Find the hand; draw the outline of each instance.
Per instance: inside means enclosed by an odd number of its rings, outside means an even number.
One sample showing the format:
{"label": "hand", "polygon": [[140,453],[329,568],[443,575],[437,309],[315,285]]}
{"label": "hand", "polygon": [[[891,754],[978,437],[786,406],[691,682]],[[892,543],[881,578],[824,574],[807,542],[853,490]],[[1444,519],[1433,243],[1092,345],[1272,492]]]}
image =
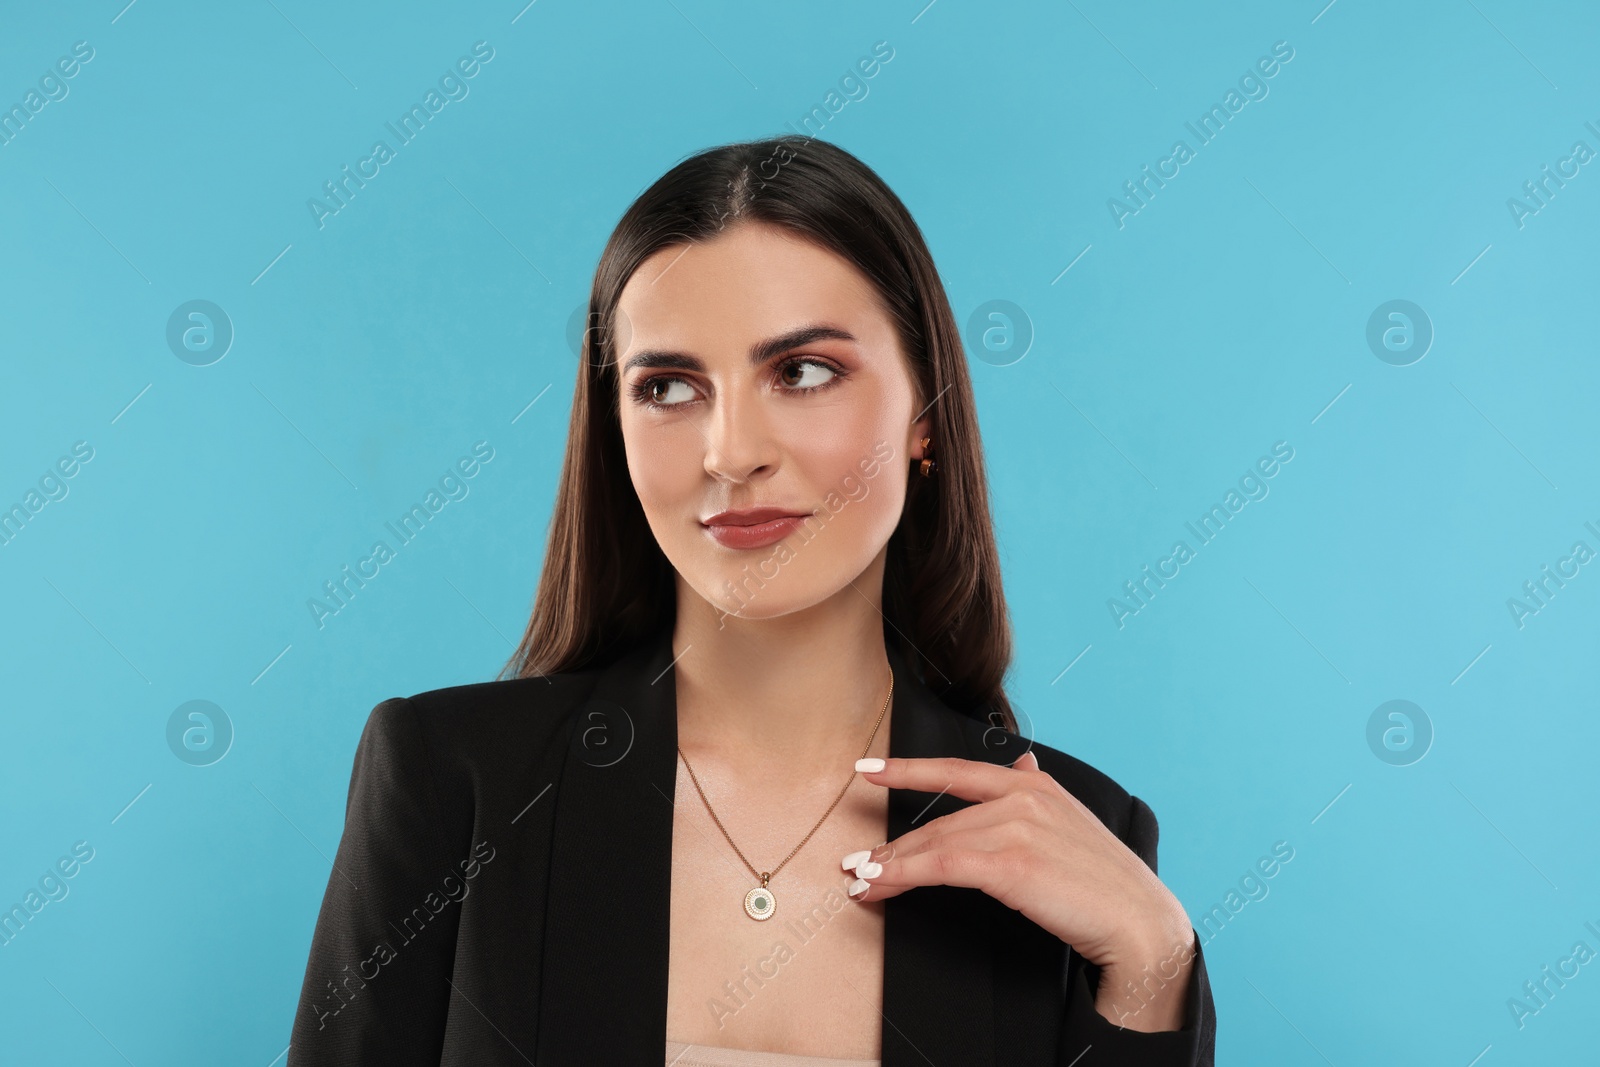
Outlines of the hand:
{"label": "hand", "polygon": [[[844,857],[858,871],[852,898],[862,902],[886,900],[917,886],[938,884],[976,888],[1029,918],[1102,969],[1095,1009],[1121,1026],[1144,1030],[1179,1029],[1183,1024],[1184,993],[1192,966],[1194,931],[1181,905],[1149,867],[1076,798],[1040,767],[1031,751],[1010,767],[957,758],[888,758],[884,770],[860,772],[869,784],[934,793],[946,792],[977,803],[931,821],[878,848]],[[1127,989],[1130,980],[1148,990],[1149,1003]]]}

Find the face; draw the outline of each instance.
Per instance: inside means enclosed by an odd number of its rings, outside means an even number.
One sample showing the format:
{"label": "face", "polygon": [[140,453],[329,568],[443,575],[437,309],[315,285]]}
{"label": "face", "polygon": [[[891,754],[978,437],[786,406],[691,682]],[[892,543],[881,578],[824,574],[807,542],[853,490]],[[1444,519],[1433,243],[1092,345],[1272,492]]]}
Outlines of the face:
{"label": "face", "polygon": [[769,619],[810,607],[836,595],[858,596],[849,584],[881,561],[901,515],[911,461],[931,424],[920,403],[898,335],[871,282],[848,261],[793,234],[761,224],[741,223],[702,243],[667,247],[645,261],[626,284],[619,302],[620,421],[631,479],[656,540],[677,572],[680,601],[691,590],[722,615]]}

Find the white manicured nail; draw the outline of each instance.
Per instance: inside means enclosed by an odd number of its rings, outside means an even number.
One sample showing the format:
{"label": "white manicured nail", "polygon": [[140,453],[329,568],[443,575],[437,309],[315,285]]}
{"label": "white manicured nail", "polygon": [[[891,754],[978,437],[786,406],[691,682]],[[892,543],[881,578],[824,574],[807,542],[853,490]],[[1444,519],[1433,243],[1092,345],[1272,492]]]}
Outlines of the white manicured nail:
{"label": "white manicured nail", "polygon": [[859,878],[868,879],[876,877],[882,874],[883,868],[880,863],[868,860],[861,863],[855,868],[855,872]]}
{"label": "white manicured nail", "polygon": [[859,772],[871,772],[882,771],[886,765],[885,760],[881,758],[864,758],[856,761],[855,766],[855,770]]}
{"label": "white manicured nail", "polygon": [[848,893],[852,898],[864,893],[870,887],[870,883],[860,878],[856,878],[850,885],[848,889]]}
{"label": "white manicured nail", "polygon": [[842,860],[842,869],[854,869],[869,859],[871,854],[871,850],[861,850],[845,855]]}

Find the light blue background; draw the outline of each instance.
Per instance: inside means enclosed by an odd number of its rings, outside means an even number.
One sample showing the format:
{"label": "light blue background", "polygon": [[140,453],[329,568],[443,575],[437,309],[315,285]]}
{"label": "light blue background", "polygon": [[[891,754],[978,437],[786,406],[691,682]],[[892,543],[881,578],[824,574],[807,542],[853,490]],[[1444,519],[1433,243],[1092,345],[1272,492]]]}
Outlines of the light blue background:
{"label": "light blue background", "polygon": [[[1589,565],[1519,629],[1505,602],[1600,524],[1593,309],[1600,164],[1590,163],[1520,229],[1506,203],[1580,139],[1600,151],[1595,9],[1575,3],[1111,4],[832,3],[780,8],[709,2],[320,5],[292,0],[219,4],[9,5],[0,39],[0,103],[10,106],[80,39],[95,56],[1,153],[0,505],[10,506],[81,439],[95,456],[0,554],[4,671],[0,904],[10,904],[79,839],[96,855],[0,954],[6,1063],[281,1064],[362,724],[380,699],[494,676],[527,618],[563,445],[575,363],[564,336],[611,226],[635,195],[679,159],[708,145],[786,132],[882,39],[895,55],[822,132],[878,169],[923,226],[961,322],[986,300],[1014,301],[1036,331],[1031,351],[1009,367],[971,359],[1019,649],[1009,687],[1039,738],[1101,767],[1151,804],[1162,822],[1161,874],[1198,922],[1278,840],[1295,856],[1206,946],[1219,1016],[1219,1064],[1505,1064],[1592,1062],[1600,1026],[1600,963],[1590,963],[1519,1030],[1506,1002],[1600,923],[1595,645],[1600,567]],[[481,439],[495,456],[428,528],[320,630],[305,604]],[[1295,450],[1270,487],[1120,630],[1106,605],[1279,440]],[[305,204],[480,39],[495,58],[321,230]],[[1157,159],[1278,40],[1295,54],[1211,143],[1119,230],[1106,201]],[[203,369],[177,360],[164,339],[172,310],[197,297],[223,306],[237,333],[227,357]],[[1393,298],[1419,303],[1437,331],[1425,359],[1403,368],[1378,360],[1364,340],[1368,315]],[[237,732],[225,759],[193,768],[166,747],[167,717],[192,698],[220,704]],[[1367,747],[1367,718],[1391,698],[1419,704],[1436,734],[1420,762],[1392,767]]]}

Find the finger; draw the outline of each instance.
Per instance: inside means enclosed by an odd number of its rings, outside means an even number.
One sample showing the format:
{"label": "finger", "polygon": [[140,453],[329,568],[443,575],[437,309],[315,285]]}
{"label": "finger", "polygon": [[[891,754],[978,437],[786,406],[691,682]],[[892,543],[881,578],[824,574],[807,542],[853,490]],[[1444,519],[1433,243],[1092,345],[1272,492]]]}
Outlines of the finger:
{"label": "finger", "polygon": [[949,834],[992,827],[1014,821],[1019,817],[1017,811],[1007,806],[1001,797],[999,802],[973,804],[927,822],[893,840],[882,843],[870,849],[848,854],[843,858],[855,860],[844,868],[853,871],[866,862],[886,863],[897,856],[912,854],[923,850]]}
{"label": "finger", "polygon": [[932,793],[948,792],[962,798],[979,802],[994,799],[1019,785],[1018,771],[1010,767],[953,757],[934,757],[922,758],[892,757],[882,761],[886,765],[880,770],[865,770],[863,765],[872,765],[866,760],[858,761],[857,769],[871,784]]}
{"label": "finger", "polygon": [[893,856],[894,843],[886,842],[867,850],[862,850],[848,854],[844,858],[845,864],[844,869],[852,878],[847,887],[847,895],[860,902],[883,900],[903,892],[904,888],[872,892],[870,880],[862,877],[863,873],[876,878],[882,871],[881,862]]}
{"label": "finger", "polygon": [[[874,850],[873,857],[855,868],[858,876],[866,875],[869,881],[882,885],[900,885],[907,872],[921,870],[914,861],[930,853],[957,850],[984,853],[998,853],[1016,849],[1030,849],[1037,840],[1037,829],[1012,818],[1000,818],[978,823],[947,827],[944,831],[921,839],[913,846],[903,842]],[[912,884],[928,884],[917,882],[913,877]],[[968,810],[980,811],[983,806]],[[879,851],[886,854],[878,859]]]}
{"label": "finger", "polygon": [[851,893],[852,898],[863,902],[887,899],[913,888],[926,885],[946,885],[973,888],[995,893],[1004,881],[1005,866],[1000,859],[1001,854],[1010,851],[1012,843],[986,829],[945,835],[928,848],[911,855],[901,854],[881,864],[881,870],[870,878],[858,878],[850,888],[859,889],[864,882],[866,887],[860,894]]}
{"label": "finger", "polygon": [[1014,769],[1040,770],[1038,759],[1034,753],[1031,749],[1011,765]]}
{"label": "finger", "polygon": [[864,879],[856,878],[851,884],[847,892],[851,899],[861,903],[879,902],[897,896],[913,887],[908,886],[900,887],[877,887],[872,885],[870,881]]}

